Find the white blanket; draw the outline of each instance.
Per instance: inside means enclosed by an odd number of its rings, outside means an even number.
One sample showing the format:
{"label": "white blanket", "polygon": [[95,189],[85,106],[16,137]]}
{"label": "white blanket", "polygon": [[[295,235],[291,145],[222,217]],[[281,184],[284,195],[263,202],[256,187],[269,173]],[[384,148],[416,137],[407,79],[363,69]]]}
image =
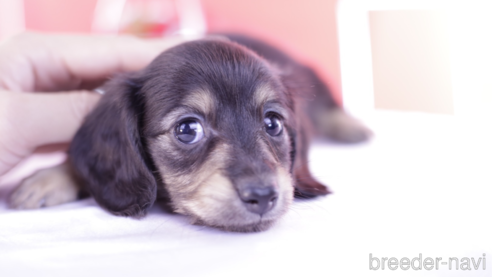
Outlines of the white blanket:
{"label": "white blanket", "polygon": [[[92,198],[51,208],[25,211],[9,210],[6,206],[7,195],[20,178],[38,168],[59,163],[64,157],[64,153],[38,154],[0,180],[0,276],[228,276],[431,276],[492,276],[492,120],[468,120],[447,116],[413,113],[378,111],[366,119],[376,135],[371,142],[359,145],[340,145],[317,142],[310,152],[310,166],[315,176],[331,188],[334,194],[313,200],[295,202],[286,216],[268,231],[257,233],[229,233],[211,228],[191,225],[184,216],[167,214],[155,206],[145,218],[139,220],[114,216],[99,208]],[[399,264],[396,270],[389,269],[388,261],[383,258],[396,258]],[[432,269],[423,268],[426,257],[428,268],[431,260],[435,263]],[[405,257],[414,262],[411,266],[405,266]],[[451,269],[442,263],[451,261]]]}

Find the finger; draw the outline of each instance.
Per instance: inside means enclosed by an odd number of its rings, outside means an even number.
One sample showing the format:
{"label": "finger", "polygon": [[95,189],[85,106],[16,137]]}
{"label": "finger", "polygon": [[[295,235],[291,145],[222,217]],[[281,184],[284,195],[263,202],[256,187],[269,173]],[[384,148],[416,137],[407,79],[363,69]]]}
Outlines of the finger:
{"label": "finger", "polygon": [[16,127],[17,122],[14,120],[13,111],[17,109],[13,97],[14,93],[0,90],[0,176],[1,176],[12,168],[26,156],[29,155],[30,151],[27,147],[23,138],[18,135]]}
{"label": "finger", "polygon": [[16,127],[20,137],[24,138],[29,149],[34,149],[42,145],[69,142],[73,137],[81,125],[85,117],[96,105],[102,95],[88,91],[70,91],[72,92],[52,93],[42,93],[16,94],[18,106],[17,112]]}
{"label": "finger", "polygon": [[183,37],[178,37],[155,39],[141,39],[131,36],[99,36],[26,33],[14,38],[0,46],[0,87],[13,91],[54,91],[78,89],[84,83],[97,83],[114,73],[139,70],[146,66],[159,54],[167,49],[185,41]]}
{"label": "finger", "polygon": [[0,90],[0,176],[7,172],[17,164],[32,153],[38,147],[44,145],[50,145],[69,142],[77,131],[86,115],[96,106],[101,96],[97,93],[86,91],[77,91],[62,93],[17,93]]}

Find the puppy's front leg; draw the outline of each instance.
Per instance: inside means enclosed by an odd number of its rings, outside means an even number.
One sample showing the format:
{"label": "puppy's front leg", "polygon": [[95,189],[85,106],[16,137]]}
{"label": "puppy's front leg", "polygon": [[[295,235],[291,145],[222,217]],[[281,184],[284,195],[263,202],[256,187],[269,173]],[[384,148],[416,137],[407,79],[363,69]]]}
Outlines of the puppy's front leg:
{"label": "puppy's front leg", "polygon": [[76,200],[81,189],[73,176],[68,163],[62,163],[64,164],[49,168],[40,170],[23,180],[10,196],[10,207],[17,209],[33,209],[58,205]]}

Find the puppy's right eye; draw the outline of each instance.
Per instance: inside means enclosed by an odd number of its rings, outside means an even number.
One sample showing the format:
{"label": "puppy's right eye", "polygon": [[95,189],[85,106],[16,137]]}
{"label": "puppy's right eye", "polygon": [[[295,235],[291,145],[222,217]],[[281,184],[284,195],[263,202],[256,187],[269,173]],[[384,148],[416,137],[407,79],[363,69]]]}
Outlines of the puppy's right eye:
{"label": "puppy's right eye", "polygon": [[201,124],[197,121],[192,119],[188,119],[188,120],[183,121],[178,124],[175,129],[175,135],[178,140],[186,144],[191,144],[195,143],[199,141],[203,138],[204,134],[203,128]]}
{"label": "puppy's right eye", "polygon": [[267,115],[264,119],[265,128],[267,133],[271,136],[279,136],[283,129],[282,124],[282,123],[278,116],[271,114],[273,115]]}

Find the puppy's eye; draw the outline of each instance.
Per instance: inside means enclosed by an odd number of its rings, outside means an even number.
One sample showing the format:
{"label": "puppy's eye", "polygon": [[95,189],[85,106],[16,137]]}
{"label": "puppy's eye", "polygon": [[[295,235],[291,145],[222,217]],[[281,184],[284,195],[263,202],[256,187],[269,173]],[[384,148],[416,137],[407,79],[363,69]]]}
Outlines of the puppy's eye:
{"label": "puppy's eye", "polygon": [[186,144],[191,144],[195,143],[199,141],[203,138],[204,134],[203,128],[201,124],[197,121],[192,119],[188,119],[179,123],[176,127],[175,131],[175,135],[178,140]]}
{"label": "puppy's eye", "polygon": [[264,119],[264,120],[266,131],[270,136],[277,136],[282,132],[283,128],[282,123],[278,116],[274,115],[267,115]]}

